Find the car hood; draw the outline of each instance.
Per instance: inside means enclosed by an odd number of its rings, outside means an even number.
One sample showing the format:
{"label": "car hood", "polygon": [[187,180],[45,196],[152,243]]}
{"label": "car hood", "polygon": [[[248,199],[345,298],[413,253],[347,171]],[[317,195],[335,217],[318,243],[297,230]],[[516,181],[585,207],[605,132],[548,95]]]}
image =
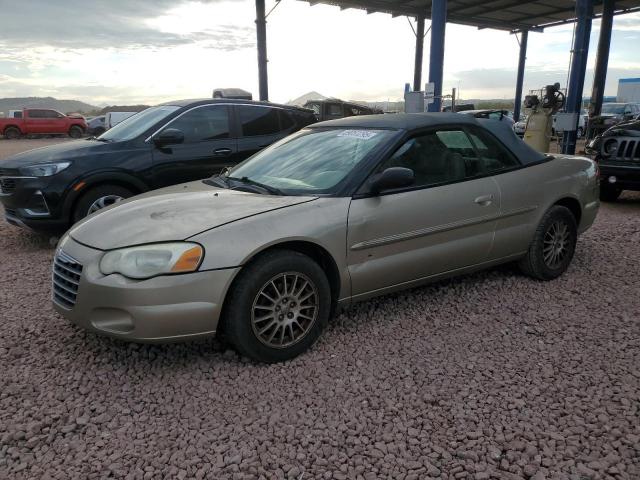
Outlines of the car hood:
{"label": "car hood", "polygon": [[2,162],[2,166],[6,168],[18,168],[33,165],[73,159],[73,158],[82,156],[109,148],[111,144],[86,139],[66,142],[58,144],[34,149],[11,156]]}
{"label": "car hood", "polygon": [[149,192],[107,208],[88,217],[71,228],[69,235],[75,240],[90,247],[106,250],[141,244],[169,241],[183,240],[207,230],[245,218],[317,199],[317,197],[285,196],[265,195],[215,187],[198,181]]}

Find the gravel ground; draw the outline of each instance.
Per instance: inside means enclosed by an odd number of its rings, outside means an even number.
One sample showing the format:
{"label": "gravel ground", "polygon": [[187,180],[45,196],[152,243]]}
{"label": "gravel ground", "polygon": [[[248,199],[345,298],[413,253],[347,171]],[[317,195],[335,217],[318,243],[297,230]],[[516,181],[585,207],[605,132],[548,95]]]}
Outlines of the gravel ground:
{"label": "gravel ground", "polygon": [[46,146],[70,141],[72,139],[68,137],[62,137],[44,138],[46,137],[25,139],[9,140],[0,137],[0,160],[14,154],[29,150]]}
{"label": "gravel ground", "polygon": [[311,352],[284,364],[268,366],[250,363],[214,340],[162,346],[140,346],[98,337],[74,328],[52,310],[49,301],[50,264],[53,252],[47,241],[4,224],[0,227],[0,422],[0,479],[68,478],[357,479],[572,479],[640,479],[640,195],[627,195],[617,204],[603,206],[595,226],[581,238],[572,267],[555,282],[541,283],[527,279],[508,266],[361,303],[338,315]]}

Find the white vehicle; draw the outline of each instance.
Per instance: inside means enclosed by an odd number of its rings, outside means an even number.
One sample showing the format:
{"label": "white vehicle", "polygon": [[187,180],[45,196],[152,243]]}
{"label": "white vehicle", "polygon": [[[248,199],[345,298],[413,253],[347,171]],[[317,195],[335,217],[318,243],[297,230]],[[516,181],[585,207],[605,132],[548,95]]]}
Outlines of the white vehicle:
{"label": "white vehicle", "polygon": [[111,128],[126,119],[139,112],[108,112],[105,116],[104,126],[106,130]]}
{"label": "white vehicle", "polygon": [[[583,109],[580,114],[578,123],[577,132],[577,138],[582,138],[586,132],[587,129],[588,115],[587,111]],[[557,133],[556,128],[557,113],[553,117],[553,121],[552,126],[554,136]],[[560,132],[562,131],[557,131]]]}

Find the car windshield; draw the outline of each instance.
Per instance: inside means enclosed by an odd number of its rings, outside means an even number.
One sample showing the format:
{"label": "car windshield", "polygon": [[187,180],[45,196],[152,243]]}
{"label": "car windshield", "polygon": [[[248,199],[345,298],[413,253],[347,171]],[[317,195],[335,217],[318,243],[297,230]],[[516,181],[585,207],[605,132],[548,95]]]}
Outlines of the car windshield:
{"label": "car windshield", "polygon": [[393,130],[361,129],[352,128],[327,130],[313,129],[306,129],[288,137],[260,152],[229,171],[228,178],[247,179],[277,189],[287,194],[315,194],[330,193],[376,148],[397,132]]}
{"label": "car windshield", "polygon": [[130,140],[138,136],[166,117],[180,108],[180,106],[166,105],[149,108],[127,118],[102,134],[99,139],[107,141],[123,141]]}
{"label": "car windshield", "polygon": [[615,114],[620,115],[624,113],[625,108],[624,104],[603,104],[602,106],[601,113],[606,114]]}

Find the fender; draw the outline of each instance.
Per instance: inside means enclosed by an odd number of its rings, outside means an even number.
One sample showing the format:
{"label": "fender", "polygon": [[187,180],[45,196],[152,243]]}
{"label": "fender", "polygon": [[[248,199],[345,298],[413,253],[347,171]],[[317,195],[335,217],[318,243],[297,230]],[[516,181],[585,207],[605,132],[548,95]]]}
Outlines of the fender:
{"label": "fender", "polygon": [[[65,199],[62,210],[66,213],[70,212],[78,198],[92,187],[99,184],[115,183],[125,186],[127,185],[138,191],[136,193],[145,193],[153,188],[135,176],[127,172],[115,170],[113,171],[103,171],[84,176],[79,177],[72,182],[65,192]],[[81,188],[76,188],[82,184]]]}

